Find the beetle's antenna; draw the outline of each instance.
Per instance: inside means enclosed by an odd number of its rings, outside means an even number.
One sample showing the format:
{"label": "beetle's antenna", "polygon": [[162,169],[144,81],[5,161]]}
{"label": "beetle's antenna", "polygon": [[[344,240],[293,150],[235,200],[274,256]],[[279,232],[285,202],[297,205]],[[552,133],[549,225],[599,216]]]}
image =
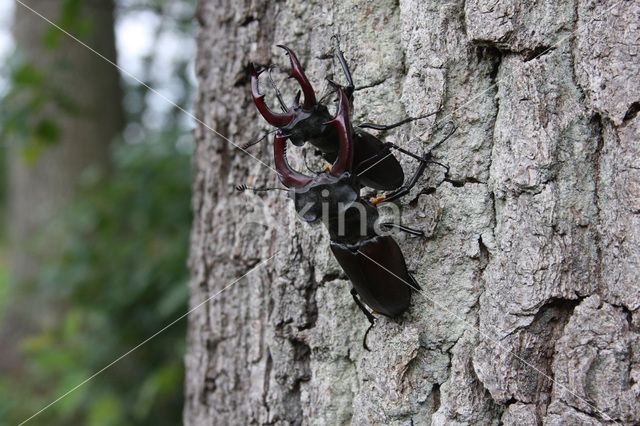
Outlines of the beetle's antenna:
{"label": "beetle's antenna", "polygon": [[239,148],[243,150],[244,150],[259,143],[269,136],[269,135],[274,133],[278,130],[276,127],[276,129],[266,132],[265,133],[262,137],[254,141],[246,143]]}
{"label": "beetle's antenna", "polygon": [[239,192],[251,191],[258,192],[264,192],[274,190],[284,191],[288,191],[289,190],[285,188],[271,187],[264,187],[260,188],[250,187],[244,184],[240,184],[235,186],[235,189]]}

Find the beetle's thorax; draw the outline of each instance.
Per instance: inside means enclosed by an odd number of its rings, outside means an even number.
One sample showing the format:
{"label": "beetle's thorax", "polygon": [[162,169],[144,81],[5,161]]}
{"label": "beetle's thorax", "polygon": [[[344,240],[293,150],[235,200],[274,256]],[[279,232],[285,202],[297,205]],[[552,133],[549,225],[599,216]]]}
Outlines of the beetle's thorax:
{"label": "beetle's thorax", "polygon": [[322,221],[328,229],[331,240],[336,242],[352,244],[375,235],[374,226],[379,217],[377,209],[368,202],[362,199],[359,194],[359,186],[350,173],[345,173],[338,177],[334,177],[325,172],[316,176],[311,183],[294,192],[294,203],[296,211],[302,220],[309,222]]}

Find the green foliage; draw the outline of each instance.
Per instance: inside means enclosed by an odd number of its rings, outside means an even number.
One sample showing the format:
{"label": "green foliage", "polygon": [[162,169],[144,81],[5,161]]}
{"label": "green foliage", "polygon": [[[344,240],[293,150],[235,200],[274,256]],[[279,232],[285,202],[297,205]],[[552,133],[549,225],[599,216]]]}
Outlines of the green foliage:
{"label": "green foliage", "polygon": [[[40,266],[35,285],[20,285],[29,298],[45,300],[59,309],[42,323],[48,324],[22,341],[19,348],[25,363],[10,377],[0,377],[0,425],[20,423],[122,356],[186,312],[188,271],[186,265],[190,217],[190,155],[183,147],[191,141],[184,118],[177,110],[164,113],[154,131],[149,131],[145,118],[155,105],[146,88],[126,79],[122,81],[125,93],[139,96],[138,108],[126,110],[128,128],[138,131],[125,133],[128,143],[120,142],[112,147],[112,169],[106,174],[94,170],[86,174],[80,194],[61,219],[49,224],[40,236],[42,244],[56,247],[56,256]],[[52,425],[173,425],[181,423],[186,319],[169,328],[57,402],[29,423]],[[19,146],[23,161],[35,163],[41,152],[65,137],[53,119],[59,111],[81,118],[87,112],[75,100],[56,88],[50,76],[53,71],[68,72],[58,60],[41,69],[19,52],[3,63],[10,90],[0,93],[0,140]],[[163,68],[164,72],[153,74],[155,55],[165,49],[159,41],[167,33],[190,38],[194,27],[192,19],[195,0],[127,0],[119,3],[118,13],[124,15],[141,10],[152,10],[162,17],[154,44],[139,78],[162,90],[163,85],[183,87],[175,101],[184,108],[191,104],[192,89],[189,76],[185,72],[188,55],[172,60],[173,67]],[[61,0],[56,23],[82,40],[92,33],[92,24],[81,11],[86,0]],[[19,301],[8,289],[10,281],[7,270],[3,230],[0,234],[0,310]],[[53,51],[60,48],[66,35],[52,28],[44,33],[42,42]],[[0,216],[4,216],[6,188],[3,172],[0,183]],[[6,153],[4,147],[0,151],[0,168],[6,168]],[[29,312],[36,318],[41,312]]]}
{"label": "green foliage", "polygon": [[[53,84],[52,79],[48,78],[52,70],[42,70],[22,53],[15,53],[6,63],[11,90],[3,96],[0,102],[0,138],[4,140],[18,141],[22,149],[23,160],[32,165],[47,146],[54,144],[60,139],[60,129],[51,117],[56,115],[51,113],[55,108],[66,113],[78,115],[82,112],[77,104]],[[60,5],[60,15],[56,20],[58,25],[82,40],[90,35],[93,27],[92,20],[82,14],[84,0],[63,0]],[[62,37],[68,36],[52,25],[44,32],[42,44],[53,51],[58,48]],[[54,68],[62,64],[50,64]]]}
{"label": "green foliage", "polygon": [[80,115],[81,113],[76,103],[55,86],[50,79],[45,78],[44,72],[17,54],[8,59],[7,67],[10,71],[9,78],[11,89],[0,101],[0,138],[6,141],[19,142],[24,161],[32,165],[37,159],[40,153],[49,146],[58,142],[61,136],[59,127],[52,117],[51,112],[54,108],[69,114]]}
{"label": "green foliage", "polygon": [[[83,39],[91,34],[93,27],[91,19],[83,16],[82,11],[86,0],[62,0],[60,7],[60,14],[57,20],[56,24],[79,39]],[[53,49],[57,48],[62,38],[68,36],[52,26],[45,32],[43,40],[44,44],[49,48]]]}
{"label": "green foliage", "polygon": [[[0,418],[19,423],[53,400],[62,395],[148,338],[186,311],[188,270],[186,264],[190,223],[190,155],[175,148],[178,134],[167,131],[152,142],[116,145],[113,151],[114,170],[107,176],[91,172],[86,176],[81,194],[63,219],[50,226],[42,241],[57,242],[58,255],[41,268],[37,286],[39,291],[57,295],[65,309],[62,321],[24,340],[20,349],[28,361],[24,380],[16,392],[15,383],[0,383]],[[181,321],[163,332],[69,395],[37,417],[37,424],[138,425],[179,425],[183,401],[183,365],[185,322]]]}

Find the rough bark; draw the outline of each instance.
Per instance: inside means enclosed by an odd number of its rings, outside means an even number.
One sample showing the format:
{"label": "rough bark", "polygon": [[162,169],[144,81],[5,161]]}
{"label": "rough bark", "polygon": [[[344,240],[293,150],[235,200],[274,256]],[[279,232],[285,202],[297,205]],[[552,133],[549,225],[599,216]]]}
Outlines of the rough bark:
{"label": "rough bark", "polygon": [[[400,320],[379,319],[368,337],[372,352],[362,350],[361,337],[367,323],[349,297],[349,283],[329,253],[325,229],[295,222],[289,200],[276,194],[239,195],[232,189],[236,183],[276,184],[275,174],[202,125],[196,129],[191,301],[193,306],[212,296],[261,261],[274,257],[189,316],[185,424],[428,424],[591,424],[640,422],[640,261],[639,72],[640,5],[623,1],[527,2],[514,0],[327,2],[238,2],[201,0],[197,16],[201,24],[197,65],[200,88],[195,112],[206,124],[238,144],[254,139],[267,126],[259,117],[248,95],[248,63],[288,65],[275,43],[289,44],[298,54],[311,80],[320,87],[327,76],[340,76],[330,37],[338,33],[356,82],[354,121],[390,122],[443,108],[435,118],[422,120],[385,136],[421,153],[441,135],[441,124],[452,119],[459,127],[453,138],[434,153],[451,167],[448,177],[434,165],[403,203],[403,223],[432,231],[429,239],[396,236],[423,291]],[[271,165],[268,144],[251,152]],[[416,165],[402,158],[408,171]]]}

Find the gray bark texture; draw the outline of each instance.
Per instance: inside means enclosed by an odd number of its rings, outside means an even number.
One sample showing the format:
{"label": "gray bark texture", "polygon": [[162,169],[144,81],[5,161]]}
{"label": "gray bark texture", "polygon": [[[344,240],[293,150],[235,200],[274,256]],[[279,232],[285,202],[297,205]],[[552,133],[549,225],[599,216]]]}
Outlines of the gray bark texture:
{"label": "gray bark texture", "polygon": [[[599,424],[640,422],[640,212],[640,2],[619,0],[566,2],[501,0],[289,1],[267,3],[201,0],[197,14],[201,25],[197,66],[200,88],[195,111],[206,125],[197,126],[193,209],[191,306],[214,297],[191,314],[188,340],[185,423],[191,425],[226,424]],[[342,78],[331,36],[339,35],[356,84],[353,121],[391,122],[441,109],[437,115],[388,132],[384,137],[420,154],[442,137],[445,122],[454,121],[459,130],[432,154],[451,169],[446,176],[442,167],[431,164],[418,185],[401,203],[403,224],[428,230],[429,238],[395,235],[423,292],[414,294],[410,310],[398,319],[379,317],[368,338],[372,352],[363,351],[361,340],[368,323],[350,298],[350,285],[330,253],[325,228],[296,222],[290,200],[278,193],[238,194],[234,184],[277,185],[276,174],[214,133],[208,126],[241,146],[269,128],[256,111],[249,95],[248,65],[276,63],[286,71],[288,58],[274,44],[287,44],[296,51],[317,91],[326,87],[325,77]],[[269,142],[249,151],[270,166],[273,162]],[[302,170],[300,150],[291,150],[292,162]],[[416,162],[398,156],[409,174]],[[218,293],[257,264],[257,269],[227,289]]]}

